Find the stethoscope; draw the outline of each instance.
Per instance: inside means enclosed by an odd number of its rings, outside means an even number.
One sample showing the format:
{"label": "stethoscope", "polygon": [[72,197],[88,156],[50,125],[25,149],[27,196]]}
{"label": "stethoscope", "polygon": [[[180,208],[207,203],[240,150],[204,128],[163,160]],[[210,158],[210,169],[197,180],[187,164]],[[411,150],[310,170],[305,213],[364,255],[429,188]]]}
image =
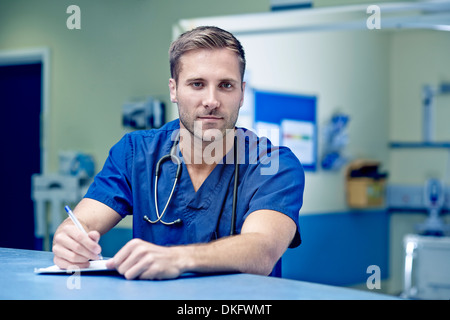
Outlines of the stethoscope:
{"label": "stethoscope", "polygon": [[[179,178],[181,172],[182,164],[181,159],[176,155],[176,151],[179,141],[180,132],[178,134],[172,146],[169,154],[165,155],[159,159],[156,165],[155,176],[154,197],[157,219],[153,220],[149,219],[147,215],[144,215],[143,219],[151,224],[155,224],[159,222],[167,226],[170,226],[182,223],[182,219],[179,218],[173,221],[169,222],[164,221],[163,218],[165,214],[172,197]],[[177,168],[175,178],[169,197],[161,214],[160,215],[158,204],[158,180],[162,164],[168,160],[172,160],[172,162],[176,164]],[[237,138],[235,135],[234,140],[234,162],[235,166],[234,171],[234,182],[233,195],[232,212],[230,234],[231,235],[235,234],[236,204],[237,204],[237,189],[239,174],[237,151],[238,150],[237,143]]]}

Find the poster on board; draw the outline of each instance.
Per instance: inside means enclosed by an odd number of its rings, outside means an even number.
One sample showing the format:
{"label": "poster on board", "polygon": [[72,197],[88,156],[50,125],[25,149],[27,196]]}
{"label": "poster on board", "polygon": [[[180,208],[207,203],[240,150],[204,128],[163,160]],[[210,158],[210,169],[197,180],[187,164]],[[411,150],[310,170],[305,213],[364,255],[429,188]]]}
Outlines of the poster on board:
{"label": "poster on board", "polygon": [[[273,143],[289,147],[298,158],[306,171],[316,171],[317,167],[317,136],[316,113],[316,104],[317,98],[314,96],[301,95],[273,92],[262,91],[254,90],[254,102],[255,108],[254,115],[255,126],[258,135],[262,135],[268,137]],[[273,134],[278,130],[279,134]],[[266,134],[270,132],[269,136]]]}

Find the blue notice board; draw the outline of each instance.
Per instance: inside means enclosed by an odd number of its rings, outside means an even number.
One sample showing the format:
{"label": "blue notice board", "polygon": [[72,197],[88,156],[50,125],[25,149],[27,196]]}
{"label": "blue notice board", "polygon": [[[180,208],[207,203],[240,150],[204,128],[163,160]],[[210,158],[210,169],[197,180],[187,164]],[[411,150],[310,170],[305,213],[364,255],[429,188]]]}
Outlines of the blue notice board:
{"label": "blue notice board", "polygon": [[255,108],[255,124],[257,128],[259,124],[270,126],[277,125],[280,131],[280,139],[279,144],[289,147],[299,159],[306,171],[316,171],[317,165],[317,136],[316,113],[316,106],[317,98],[313,96],[300,95],[254,90]]}

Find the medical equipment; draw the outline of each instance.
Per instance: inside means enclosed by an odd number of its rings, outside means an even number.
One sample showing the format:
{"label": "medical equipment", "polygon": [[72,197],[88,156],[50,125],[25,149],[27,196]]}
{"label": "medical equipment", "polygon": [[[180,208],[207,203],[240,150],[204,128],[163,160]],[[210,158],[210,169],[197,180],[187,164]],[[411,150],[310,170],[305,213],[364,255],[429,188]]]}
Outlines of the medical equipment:
{"label": "medical equipment", "polygon": [[[182,219],[179,218],[173,221],[169,222],[164,221],[163,217],[172,198],[174,190],[177,184],[181,171],[181,159],[175,154],[179,141],[179,132],[171,148],[170,153],[160,158],[156,165],[155,176],[154,197],[157,220],[152,220],[146,215],[144,215],[143,219],[148,222],[152,224],[160,222],[165,225],[169,226],[182,223]],[[170,194],[163,210],[161,214],[160,214],[158,206],[158,177],[159,177],[162,164],[170,159],[177,165],[177,169],[173,185]],[[238,149],[237,144],[237,138],[235,135],[234,140],[234,165],[235,163],[234,174],[235,179],[234,182],[233,194],[232,215],[231,220],[230,235],[235,234],[236,207],[237,201],[237,188],[238,184],[239,172],[237,152]]]}
{"label": "medical equipment", "polygon": [[86,192],[90,184],[95,173],[95,162],[93,156],[88,154],[76,151],[61,151],[59,154],[59,168],[58,173],[52,174],[34,174],[32,177],[32,189],[31,196],[34,203],[35,231],[35,237],[42,240],[43,250],[51,250],[50,239],[64,219],[61,210],[63,203],[67,202],[72,203],[78,202]]}
{"label": "medical equipment", "polygon": [[425,184],[423,198],[423,202],[426,208],[429,213],[428,217],[423,224],[416,225],[416,229],[424,235],[443,236],[446,232],[450,231],[450,226],[447,226],[439,215],[444,205],[445,197],[445,191],[444,184],[440,180],[436,179],[428,179]]}
{"label": "medical equipment", "polygon": [[423,102],[423,138],[424,142],[429,143],[433,142],[435,138],[435,114],[434,105],[436,96],[446,94],[450,94],[450,83],[441,83],[439,86],[425,85],[422,90]]}
{"label": "medical equipment", "polygon": [[405,254],[404,259],[405,263],[403,277],[403,291],[401,295],[403,298],[422,299],[443,299],[448,300],[450,296],[450,237],[444,237],[424,236],[413,234],[406,234],[403,240]]}
{"label": "medical equipment", "polygon": [[58,153],[59,159],[59,174],[66,176],[74,176],[84,181],[85,179],[87,183],[91,182],[89,180],[94,177],[95,173],[95,162],[93,156],[91,155],[76,151],[61,151]]}
{"label": "medical equipment", "polygon": [[165,122],[165,104],[161,101],[152,97],[148,97],[144,99],[135,99],[127,102],[123,105],[122,109],[123,113],[122,122],[124,127],[128,127],[134,129],[145,129],[160,128]]}
{"label": "medical equipment", "polygon": [[328,124],[325,125],[324,130],[325,141],[324,146],[324,155],[321,163],[323,170],[339,170],[350,160],[344,155],[345,149],[348,144],[349,140],[347,129],[350,118],[348,115],[341,113],[337,113],[333,115]]}

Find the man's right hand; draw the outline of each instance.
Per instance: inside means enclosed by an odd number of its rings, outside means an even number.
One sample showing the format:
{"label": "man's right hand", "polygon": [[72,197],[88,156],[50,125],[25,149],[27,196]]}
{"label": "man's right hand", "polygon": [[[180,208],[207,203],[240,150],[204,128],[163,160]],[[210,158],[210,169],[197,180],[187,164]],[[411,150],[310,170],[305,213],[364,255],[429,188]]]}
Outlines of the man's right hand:
{"label": "man's right hand", "polygon": [[62,269],[68,269],[69,267],[76,266],[84,268],[89,266],[89,260],[97,260],[101,250],[101,248],[98,242],[100,238],[100,233],[96,231],[90,231],[87,235],[81,231],[68,219],[60,225],[55,234],[53,240],[53,246],[52,250],[54,254],[54,263]]}

